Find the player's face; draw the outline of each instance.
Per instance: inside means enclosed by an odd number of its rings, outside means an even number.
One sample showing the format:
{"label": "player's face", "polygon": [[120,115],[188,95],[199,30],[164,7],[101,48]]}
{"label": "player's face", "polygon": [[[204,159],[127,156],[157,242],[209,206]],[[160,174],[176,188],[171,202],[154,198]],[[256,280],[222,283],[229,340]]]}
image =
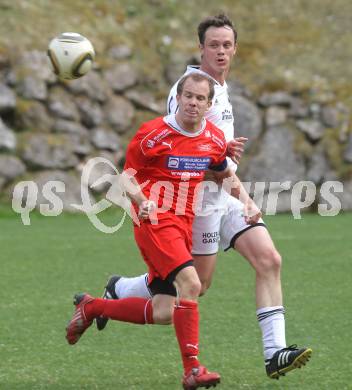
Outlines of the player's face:
{"label": "player's face", "polygon": [[225,27],[211,27],[206,30],[204,44],[200,46],[201,54],[202,58],[201,63],[201,69],[209,74],[218,81],[223,81],[229,70],[232,58],[236,51],[236,46],[234,40],[234,33],[229,27],[223,26]]}
{"label": "player's face", "polygon": [[198,131],[206,111],[210,108],[211,104],[209,100],[209,85],[206,80],[200,81],[195,81],[189,78],[185,81],[181,95],[177,95],[177,98],[179,107],[176,118],[180,125],[186,130],[191,131]]}

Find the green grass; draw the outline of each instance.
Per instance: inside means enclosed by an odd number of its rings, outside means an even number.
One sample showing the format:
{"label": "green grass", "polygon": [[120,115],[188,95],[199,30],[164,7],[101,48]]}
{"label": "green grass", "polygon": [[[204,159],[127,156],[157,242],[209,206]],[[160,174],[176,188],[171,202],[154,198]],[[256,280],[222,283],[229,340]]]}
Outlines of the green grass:
{"label": "green grass", "polygon": [[[172,327],[140,326],[110,322],[106,330],[99,333],[95,328],[89,329],[80,342],[73,347],[66,344],[64,328],[73,311],[72,300],[73,292],[86,291],[100,296],[106,277],[112,273],[131,275],[145,271],[135,246],[129,222],[114,235],[106,235],[95,230],[85,216],[64,215],[54,218],[31,215],[31,226],[23,227],[19,217],[3,207],[0,211],[0,389],[104,389],[169,390],[180,389],[181,366],[178,349]],[[310,346],[314,349],[313,357],[308,366],[277,381],[267,379],[264,372],[260,331],[256,322],[254,302],[254,275],[248,264],[233,252],[221,254],[213,285],[205,297],[201,299],[201,358],[210,368],[219,370],[223,378],[220,389],[349,389],[352,385],[348,377],[352,370],[349,354],[351,293],[350,278],[352,269],[351,214],[342,214],[333,218],[305,215],[301,221],[282,215],[266,219],[274,239],[284,258],[283,275],[287,325],[287,342]],[[109,213],[105,218],[112,224],[121,216]]]}

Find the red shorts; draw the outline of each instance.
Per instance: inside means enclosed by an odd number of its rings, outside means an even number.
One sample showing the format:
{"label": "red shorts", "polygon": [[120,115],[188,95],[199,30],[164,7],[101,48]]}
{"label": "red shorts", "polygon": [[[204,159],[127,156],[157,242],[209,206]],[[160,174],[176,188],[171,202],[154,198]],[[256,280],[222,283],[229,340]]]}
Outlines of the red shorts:
{"label": "red shorts", "polygon": [[156,277],[165,280],[171,272],[181,265],[192,259],[191,251],[192,241],[191,223],[182,219],[177,217],[173,217],[159,220],[157,225],[153,225],[148,221],[142,222],[140,227],[134,226],[134,233],[136,242],[139,248],[144,260],[148,266],[149,270],[149,284]]}

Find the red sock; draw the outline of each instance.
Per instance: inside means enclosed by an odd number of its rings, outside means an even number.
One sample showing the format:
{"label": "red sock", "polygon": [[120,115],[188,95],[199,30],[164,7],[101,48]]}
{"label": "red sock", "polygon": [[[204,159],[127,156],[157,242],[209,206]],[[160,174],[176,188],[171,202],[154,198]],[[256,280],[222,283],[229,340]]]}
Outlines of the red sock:
{"label": "red sock", "polygon": [[111,319],[125,322],[129,322],[139,324],[153,324],[153,318],[152,301],[144,298],[133,297],[115,300],[112,300],[97,298],[86,304],[84,309],[87,319],[91,320],[99,316],[105,317]]}
{"label": "red sock", "polygon": [[199,327],[199,320],[198,303],[196,302],[185,300],[180,300],[179,305],[175,305],[173,320],[176,333],[183,362],[184,370],[186,375],[191,369],[199,366],[198,355]]}

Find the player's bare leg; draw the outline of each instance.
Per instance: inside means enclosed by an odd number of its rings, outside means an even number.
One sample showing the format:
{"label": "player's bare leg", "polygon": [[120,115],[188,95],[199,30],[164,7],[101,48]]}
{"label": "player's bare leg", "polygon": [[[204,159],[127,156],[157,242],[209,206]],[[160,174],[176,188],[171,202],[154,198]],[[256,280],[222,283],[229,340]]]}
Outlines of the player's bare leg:
{"label": "player's bare leg", "polygon": [[204,295],[207,290],[211,285],[212,279],[216,266],[217,254],[213,254],[211,255],[193,255],[194,263],[197,273],[201,283],[201,289],[200,296]]}
{"label": "player's bare leg", "polygon": [[175,298],[173,296],[162,294],[158,294],[153,297],[152,301],[153,311],[153,317],[154,323],[162,325],[167,325],[172,323],[173,314],[175,302]]}
{"label": "player's bare leg", "polygon": [[284,308],[282,298],[281,279],[281,257],[274,244],[266,228],[262,226],[258,226],[244,232],[235,242],[235,248],[241,255],[247,259],[256,272],[256,295],[257,317],[262,331],[264,354],[266,365],[266,370],[269,377],[277,379],[282,375],[291,370],[305,364],[311,356],[312,350],[308,348],[299,348],[295,345],[286,348]]}
{"label": "player's bare leg", "polygon": [[263,307],[278,306],[282,306],[281,273],[281,257],[279,253],[276,249],[272,240],[266,228],[262,226],[258,226],[248,230],[238,237],[235,243],[235,248],[241,255],[247,259],[256,272],[256,304],[258,310]]}

